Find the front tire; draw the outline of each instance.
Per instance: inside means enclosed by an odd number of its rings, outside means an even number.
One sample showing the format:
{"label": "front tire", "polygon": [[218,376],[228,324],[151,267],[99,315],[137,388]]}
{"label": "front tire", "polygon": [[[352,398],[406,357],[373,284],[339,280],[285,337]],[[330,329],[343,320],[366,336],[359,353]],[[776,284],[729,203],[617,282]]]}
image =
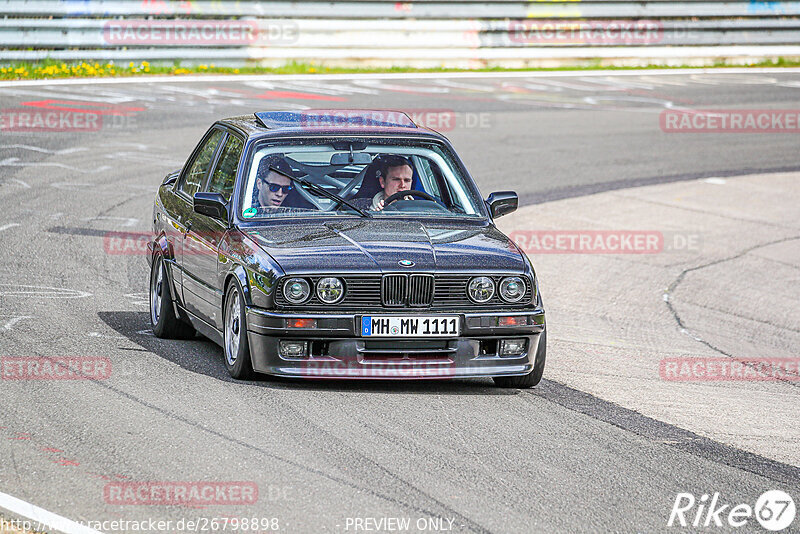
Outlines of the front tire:
{"label": "front tire", "polygon": [[152,330],[156,337],[170,339],[192,339],[195,335],[195,329],[189,324],[182,321],[176,317],[169,283],[166,274],[166,267],[161,253],[155,255],[151,265],[150,286],[150,317]]}
{"label": "front tire", "polygon": [[242,289],[237,280],[233,280],[228,284],[223,312],[224,328],[224,334],[223,345],[226,367],[231,377],[242,380],[249,379],[254,375],[250,353],[247,333],[246,314]]}
{"label": "front tire", "polygon": [[520,376],[505,376],[493,377],[496,386],[504,388],[516,388],[525,389],[536,386],[541,380],[545,366],[546,354],[546,328],[542,333],[539,339],[533,370],[529,374]]}

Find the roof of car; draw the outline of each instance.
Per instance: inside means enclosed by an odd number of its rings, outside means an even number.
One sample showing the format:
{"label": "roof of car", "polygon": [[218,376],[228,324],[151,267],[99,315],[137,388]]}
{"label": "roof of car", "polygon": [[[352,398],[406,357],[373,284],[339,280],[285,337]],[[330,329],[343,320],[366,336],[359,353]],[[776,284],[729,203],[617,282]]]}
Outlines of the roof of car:
{"label": "roof of car", "polygon": [[252,115],[235,116],[220,121],[241,130],[251,137],[296,136],[297,134],[362,136],[403,135],[443,139],[445,138],[439,133],[414,123],[410,117],[402,111],[384,110],[346,110],[311,109],[299,111],[271,111],[257,112]]}

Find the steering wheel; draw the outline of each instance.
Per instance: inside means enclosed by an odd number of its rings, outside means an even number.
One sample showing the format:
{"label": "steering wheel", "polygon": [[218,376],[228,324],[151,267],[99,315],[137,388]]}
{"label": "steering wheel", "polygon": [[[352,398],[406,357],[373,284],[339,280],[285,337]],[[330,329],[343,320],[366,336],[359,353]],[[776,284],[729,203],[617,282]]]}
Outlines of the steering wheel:
{"label": "steering wheel", "polygon": [[384,208],[388,207],[392,202],[399,200],[407,196],[417,196],[430,201],[436,202],[435,198],[428,194],[423,191],[413,190],[406,191],[400,191],[388,197],[384,201]]}

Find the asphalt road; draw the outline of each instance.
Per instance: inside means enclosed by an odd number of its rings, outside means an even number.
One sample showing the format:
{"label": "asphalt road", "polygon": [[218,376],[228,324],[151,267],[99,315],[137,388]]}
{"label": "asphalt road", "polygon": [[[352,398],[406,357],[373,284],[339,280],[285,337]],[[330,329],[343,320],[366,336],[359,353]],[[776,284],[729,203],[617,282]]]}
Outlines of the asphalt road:
{"label": "asphalt road", "polygon": [[[728,447],[548,380],[532,391],[494,389],[490,380],[408,383],[310,382],[268,379],[244,383],[231,381],[222,363],[222,350],[208,341],[159,341],[148,331],[146,262],[141,252],[118,253],[105,249],[103,235],[110,230],[147,232],[154,191],[166,172],[179,167],[203,132],[217,118],[275,107],[404,108],[450,123],[440,128],[452,140],[484,193],[499,189],[516,189],[526,204],[657,182],[799,169],[797,136],[782,134],[674,134],[660,129],[659,116],[664,109],[796,109],[800,72],[781,73],[566,76],[516,78],[395,79],[183,82],[0,87],[0,104],[6,120],[19,109],[100,110],[102,120],[79,132],[69,123],[64,131],[1,131],[0,153],[0,353],[4,356],[96,356],[111,359],[113,373],[103,381],[0,381],[0,491],[76,521],[214,518],[274,518],[283,532],[363,532],[385,518],[410,518],[411,530],[481,532],[636,532],[674,530],[665,527],[678,493],[722,494],[729,504],[753,503],[762,492],[779,487],[800,490],[798,468]],[[256,504],[198,507],[118,505],[103,495],[108,483],[156,481],[247,482],[259,490]],[[754,520],[740,532],[759,529]]]}

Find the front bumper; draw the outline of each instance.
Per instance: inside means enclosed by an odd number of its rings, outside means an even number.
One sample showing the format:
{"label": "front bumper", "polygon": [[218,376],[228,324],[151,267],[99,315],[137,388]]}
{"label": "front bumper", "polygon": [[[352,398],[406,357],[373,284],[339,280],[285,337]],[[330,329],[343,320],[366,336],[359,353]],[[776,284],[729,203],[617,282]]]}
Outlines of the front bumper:
{"label": "front bumper", "polygon": [[[459,337],[445,338],[360,338],[361,313],[328,314],[298,313],[281,313],[250,307],[247,311],[248,337],[253,367],[258,372],[275,375],[315,378],[430,379],[461,377],[479,377],[529,374],[533,368],[542,332],[545,328],[545,315],[542,309],[508,312],[494,312],[466,313],[425,311],[423,315],[458,315],[461,324]],[[310,356],[301,358],[290,358],[280,354],[279,345],[281,340],[306,341]],[[500,355],[499,349],[502,339],[527,339],[527,347],[521,355]],[[497,317],[528,316],[527,325],[497,327]],[[288,319],[316,319],[316,328],[287,328]],[[405,315],[401,313],[384,313],[379,315]]]}

